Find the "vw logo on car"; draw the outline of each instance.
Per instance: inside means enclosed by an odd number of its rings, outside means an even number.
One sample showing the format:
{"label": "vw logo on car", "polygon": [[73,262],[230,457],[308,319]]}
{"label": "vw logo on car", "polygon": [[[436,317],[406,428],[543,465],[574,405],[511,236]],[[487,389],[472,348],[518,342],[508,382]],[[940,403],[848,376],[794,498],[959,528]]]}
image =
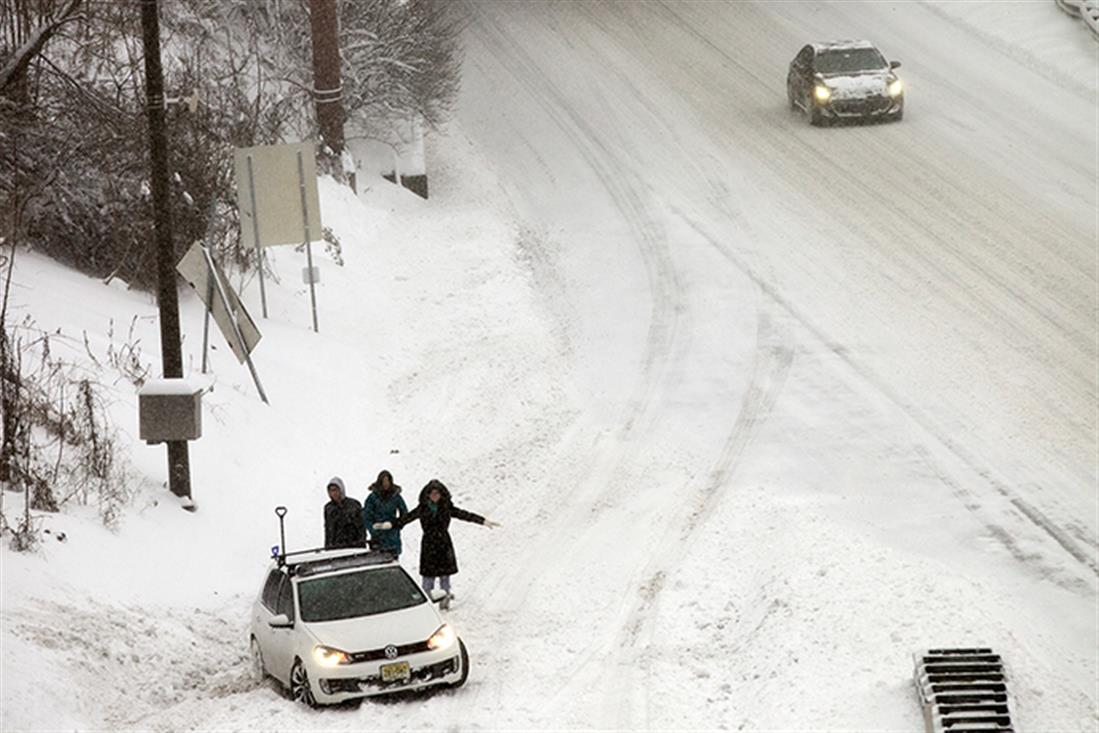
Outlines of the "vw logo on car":
{"label": "vw logo on car", "polygon": [[387,645],[384,650],[385,657],[388,659],[395,659],[398,655],[398,650],[396,646],[392,645]]}

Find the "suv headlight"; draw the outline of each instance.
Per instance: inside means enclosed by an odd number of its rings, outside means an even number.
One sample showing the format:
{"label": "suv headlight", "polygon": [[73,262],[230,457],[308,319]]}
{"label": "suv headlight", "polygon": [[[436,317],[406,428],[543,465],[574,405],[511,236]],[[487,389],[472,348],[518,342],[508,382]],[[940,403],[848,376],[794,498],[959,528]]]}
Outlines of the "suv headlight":
{"label": "suv headlight", "polygon": [[454,644],[457,638],[455,632],[448,624],[444,624],[432,634],[427,641],[428,647],[433,650],[442,649],[446,648]]}
{"label": "suv headlight", "polygon": [[830,99],[832,92],[830,88],[823,84],[818,83],[814,87],[814,96],[817,101],[822,103],[826,102]]}
{"label": "suv headlight", "polygon": [[894,97],[900,96],[903,92],[903,82],[899,79],[895,79],[888,83],[887,90],[889,96]]}
{"label": "suv headlight", "polygon": [[351,660],[349,655],[343,651],[322,645],[316,645],[312,651],[313,657],[316,663],[323,667],[334,667],[340,665],[350,664]]}

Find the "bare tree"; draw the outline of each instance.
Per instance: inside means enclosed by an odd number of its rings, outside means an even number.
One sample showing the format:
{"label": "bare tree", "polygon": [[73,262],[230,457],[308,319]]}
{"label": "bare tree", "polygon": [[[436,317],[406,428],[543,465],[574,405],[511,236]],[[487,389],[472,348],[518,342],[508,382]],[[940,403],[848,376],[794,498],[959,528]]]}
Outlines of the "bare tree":
{"label": "bare tree", "polygon": [[363,131],[376,133],[392,124],[393,120],[419,116],[429,126],[436,127],[450,117],[460,86],[461,52],[460,35],[466,21],[459,4],[434,0],[369,0],[365,3],[345,0],[341,22],[345,101],[351,118]]}
{"label": "bare tree", "polygon": [[[0,213],[17,239],[81,270],[106,279],[118,277],[140,288],[155,283],[151,208],[144,141],[135,131],[143,128],[143,78],[138,6],[135,0],[0,0],[2,32],[0,106]],[[176,0],[165,5],[162,20],[167,97],[182,97],[197,91],[202,101],[196,112],[173,104],[167,114],[173,171],[172,203],[177,255],[212,228],[217,258],[247,270],[256,255],[239,247],[231,148],[316,136],[307,0]],[[394,121],[416,116],[435,126],[448,117],[459,89],[461,5],[439,0],[338,0],[344,103],[348,126],[358,135],[392,140]]]}

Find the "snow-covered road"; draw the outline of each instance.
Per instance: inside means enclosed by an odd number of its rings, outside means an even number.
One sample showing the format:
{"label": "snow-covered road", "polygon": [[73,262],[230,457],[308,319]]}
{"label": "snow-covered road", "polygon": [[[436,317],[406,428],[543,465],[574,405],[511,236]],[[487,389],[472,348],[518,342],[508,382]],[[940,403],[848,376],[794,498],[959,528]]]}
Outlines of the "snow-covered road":
{"label": "snow-covered road", "polygon": [[[1078,731],[1097,727],[1097,599],[1097,68],[1096,44],[1050,2],[1013,3],[1015,18],[1001,19],[1000,3],[471,2],[459,119],[431,142],[432,199],[425,204],[377,187],[358,200],[329,182],[321,187],[325,221],[342,238],[346,267],[324,270],[320,336],[308,332],[293,252],[281,252],[258,360],[273,406],[259,406],[245,373],[216,353],[206,436],[193,447],[200,512],[189,516],[147,495],[116,537],[67,516],[55,520],[71,539],[32,558],[3,551],[4,727],[180,730],[553,729],[917,730],[923,725],[911,682],[911,652],[924,647],[991,644],[1008,660],[1020,730]],[[383,466],[412,494],[432,475],[449,483],[460,505],[504,522],[503,529],[455,528],[461,567],[452,617],[471,651],[474,671],[463,690],[353,708],[305,711],[246,679],[245,620],[273,533],[270,506],[290,506],[290,537],[315,542],[324,480],[341,472],[357,497]],[[867,37],[901,65],[908,103],[901,124],[812,128],[786,105],[785,67],[807,41]],[[45,328],[88,329],[153,310],[149,303],[25,258],[18,297]],[[190,360],[196,361],[201,313],[193,299],[183,302]],[[135,447],[134,463],[152,477],[163,471],[160,449]],[[48,631],[69,619],[73,639],[55,642]],[[411,529],[404,564],[415,569],[418,533]],[[132,419],[132,396],[120,389],[121,419]]]}
{"label": "snow-covered road", "polygon": [[[521,659],[506,659],[509,680],[529,679],[529,692],[555,690],[543,715],[616,727],[674,726],[715,693],[692,678],[668,701],[653,702],[643,680],[665,690],[693,664],[721,690],[748,670],[772,673],[787,663],[736,645],[729,660],[684,645],[684,605],[707,605],[698,624],[722,617],[724,578],[745,563],[773,583],[804,572],[817,587],[792,591],[824,605],[849,606],[853,596],[878,596],[875,612],[938,634],[892,636],[878,655],[1012,634],[1017,609],[1041,598],[1043,582],[1068,589],[1079,633],[1094,610],[1096,506],[1095,80],[1074,78],[976,32],[940,8],[911,3],[578,3],[521,5],[477,2],[471,37],[463,128],[489,156],[516,208],[554,233],[571,303],[581,312],[576,363],[605,429],[569,493],[564,518],[545,532],[570,535],[569,550],[535,562],[540,606],[549,592],[594,609],[586,624],[563,633],[589,651],[542,678]],[[815,130],[785,106],[785,66],[805,41],[870,37],[902,66],[908,89],[907,120],[900,124]],[[795,564],[774,569],[767,546],[797,545],[809,513],[789,507],[760,551],[732,538],[722,554],[694,549],[730,526],[749,490],[829,504],[828,521],[854,521],[879,552],[901,548],[960,570],[937,581],[935,568],[870,578],[853,571],[828,584]],[[948,600],[970,576],[1003,575],[988,609],[994,622],[957,624],[983,589]],[[852,651],[813,658],[818,639],[784,644],[823,679],[863,664]],[[796,685],[798,702],[787,714],[755,713],[759,727],[810,727],[803,688]],[[1087,636],[1065,634],[1055,655],[1082,652],[1094,670],[1094,625]],[[741,686],[714,721],[754,720]],[[774,632],[780,639],[819,622],[804,608]],[[712,584],[665,591],[672,577],[702,573]],[[889,713],[875,712],[840,727],[890,727]],[[510,608],[505,624],[518,629],[532,625],[522,608]],[[1089,688],[1074,662],[1059,674]],[[829,560],[810,542],[805,565]],[[1029,612],[1057,626],[1047,606]],[[621,549],[607,558],[607,536]],[[755,476],[765,459],[769,481]]]}
{"label": "snow-covered road", "polygon": [[[919,4],[579,4],[516,6],[480,4],[475,36],[488,52],[469,51],[479,74],[467,81],[495,103],[465,108],[480,145],[494,150],[516,198],[529,201],[532,216],[564,229],[580,252],[600,249],[591,281],[612,279],[636,258],[644,264],[651,293],[651,314],[631,302],[622,309],[650,322],[642,379],[651,380],[653,363],[667,358],[691,294],[698,242],[708,243],[728,264],[703,274],[716,279],[731,268],[837,352],[881,395],[896,404],[1009,501],[1024,491],[1051,519],[1049,532],[1094,513],[1096,403],[1094,94],[1082,84],[1058,83],[974,38]],[[890,57],[904,56],[910,118],[900,125],[818,130],[784,108],[784,66],[804,39],[839,36],[873,36]],[[1088,565],[1086,546],[1059,533],[1067,549]],[[616,324],[620,313],[601,307],[587,317]],[[553,138],[569,139],[577,154],[563,160]],[[603,194],[612,208],[590,204]],[[737,306],[729,296],[715,306]]]}

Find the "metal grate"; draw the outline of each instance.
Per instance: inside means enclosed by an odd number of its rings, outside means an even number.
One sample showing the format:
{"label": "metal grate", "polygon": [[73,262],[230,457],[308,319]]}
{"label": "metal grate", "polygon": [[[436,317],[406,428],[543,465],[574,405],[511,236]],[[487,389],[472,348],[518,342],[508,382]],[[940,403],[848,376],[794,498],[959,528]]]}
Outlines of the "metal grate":
{"label": "metal grate", "polygon": [[927,733],[1014,733],[1009,710],[1007,685],[1001,657],[988,648],[957,648],[953,649],[931,649],[915,653],[915,684],[922,703]]}

